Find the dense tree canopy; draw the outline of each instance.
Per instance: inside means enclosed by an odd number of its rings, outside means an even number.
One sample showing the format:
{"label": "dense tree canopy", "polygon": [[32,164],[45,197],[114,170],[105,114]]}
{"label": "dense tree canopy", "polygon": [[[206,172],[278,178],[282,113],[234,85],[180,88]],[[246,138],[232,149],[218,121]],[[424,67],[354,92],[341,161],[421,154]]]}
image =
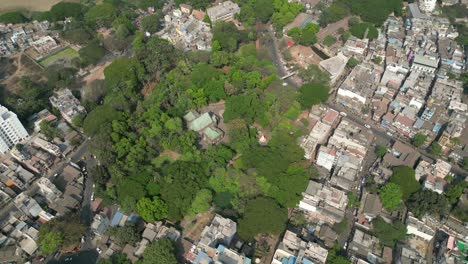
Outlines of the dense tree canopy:
{"label": "dense tree canopy", "polygon": [[394,12],[397,16],[401,15],[403,7],[402,0],[343,0],[349,7],[352,13],[360,16],[363,21],[369,22],[378,26],[382,25],[385,20],[386,20],[390,13]]}
{"label": "dense tree canopy", "polygon": [[324,102],[328,99],[329,88],[327,85],[320,83],[305,83],[299,90],[300,95],[298,99],[304,109],[308,109],[314,105]]}
{"label": "dense tree canopy", "polygon": [[240,237],[247,240],[251,240],[258,234],[267,233],[274,234],[278,234],[284,230],[287,219],[287,208],[281,208],[274,200],[266,198],[260,197],[253,200],[248,201],[245,207],[245,211],[242,217],[239,221],[239,226],[238,233]]}
{"label": "dense tree canopy", "polygon": [[448,204],[447,200],[444,196],[432,191],[428,190],[421,190],[412,194],[407,202],[408,209],[417,217],[420,218],[426,214],[428,214],[436,216],[440,216],[445,215],[448,211]]}
{"label": "dense tree canopy", "polygon": [[401,167],[396,167],[393,169],[393,173],[391,177],[390,178],[390,182],[395,184],[399,186],[402,192],[402,199],[405,201],[414,193],[418,191],[420,189],[420,185],[418,181],[416,180],[415,176],[415,172],[412,168],[404,166],[399,166]]}
{"label": "dense tree canopy", "polygon": [[166,203],[158,198],[159,197],[154,197],[152,200],[148,198],[144,197],[139,200],[136,205],[136,209],[139,215],[147,222],[152,222],[156,220],[160,220],[166,218],[168,209]]}
{"label": "dense tree canopy", "polygon": [[104,3],[103,4],[99,4],[94,6],[90,8],[86,14],[85,13],[84,18],[87,24],[94,27],[108,27],[111,25],[115,18],[117,14],[117,10],[112,4]]}
{"label": "dense tree canopy", "polygon": [[370,23],[360,23],[352,26],[350,29],[351,34],[358,38],[362,39],[366,37],[370,40],[374,39],[378,37],[378,32],[376,28]]}
{"label": "dense tree canopy", "polygon": [[293,38],[296,43],[303,45],[309,46],[314,44],[317,42],[316,33],[318,33],[319,29],[319,28],[316,24],[312,23],[308,23],[305,27],[302,28],[296,27],[293,28],[288,31],[288,35]]}
{"label": "dense tree canopy", "polygon": [[68,2],[60,2],[52,6],[50,11],[52,17],[54,21],[64,20],[65,18],[70,17],[79,18],[83,16],[83,12],[86,8],[84,6],[78,3]]}
{"label": "dense tree canopy", "polygon": [[12,23],[10,24],[24,23],[28,21],[28,20],[22,13],[17,11],[12,11],[14,12],[9,12],[1,14],[0,15],[0,23],[4,23],[7,24]]}
{"label": "dense tree canopy", "polygon": [[143,254],[143,258],[141,262],[143,264],[153,264],[157,259],[157,263],[172,264],[177,264],[178,262],[176,256],[176,248],[173,242],[167,238],[163,238],[154,242],[148,246],[145,250]]}
{"label": "dense tree canopy", "polygon": [[79,50],[80,59],[82,64],[85,65],[95,64],[105,55],[106,51],[97,41],[94,41]]}
{"label": "dense tree canopy", "polygon": [[143,30],[152,34],[157,32],[160,30],[161,30],[162,25],[161,20],[163,17],[162,13],[159,11],[155,13],[144,17],[141,21],[141,24],[143,28]]}
{"label": "dense tree canopy", "polygon": [[319,21],[320,25],[324,27],[325,26],[331,23],[337,22],[338,21],[344,18],[348,13],[347,9],[340,5],[335,3],[331,5],[323,11],[320,17]]}
{"label": "dense tree canopy", "polygon": [[115,227],[110,230],[110,233],[114,236],[114,240],[116,244],[123,247],[127,244],[134,245],[139,241],[141,240],[141,236],[139,232],[138,231],[136,226],[128,222],[123,226],[119,227]]}
{"label": "dense tree canopy", "polygon": [[393,247],[396,242],[405,238],[407,231],[406,227],[402,222],[396,221],[391,224],[388,223],[379,216],[372,221],[373,229],[377,238],[378,238],[381,244],[388,246]]}
{"label": "dense tree canopy", "polygon": [[412,141],[412,144],[417,147],[420,147],[425,144],[427,137],[426,135],[420,133],[416,133]]}
{"label": "dense tree canopy", "polygon": [[39,230],[39,234],[38,243],[44,254],[51,253],[58,247],[63,247],[70,250],[78,244],[80,240],[80,238],[84,233],[86,229],[79,221],[79,218],[74,215],[67,215],[60,218],[55,218],[41,225]]}
{"label": "dense tree canopy", "polygon": [[381,201],[383,205],[387,210],[392,211],[396,209],[401,203],[402,199],[402,192],[399,185],[392,183],[388,183],[381,188],[379,192],[379,196]]}

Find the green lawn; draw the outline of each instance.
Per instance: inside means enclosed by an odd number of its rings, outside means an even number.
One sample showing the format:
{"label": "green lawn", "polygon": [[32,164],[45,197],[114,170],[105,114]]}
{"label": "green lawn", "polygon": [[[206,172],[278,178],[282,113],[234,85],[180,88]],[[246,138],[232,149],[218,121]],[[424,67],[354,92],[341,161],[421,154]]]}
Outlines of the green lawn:
{"label": "green lawn", "polygon": [[61,60],[65,62],[69,62],[70,61],[74,58],[79,56],[78,52],[73,49],[70,47],[66,47],[49,55],[37,61],[42,65],[42,66],[47,67],[60,61]]}

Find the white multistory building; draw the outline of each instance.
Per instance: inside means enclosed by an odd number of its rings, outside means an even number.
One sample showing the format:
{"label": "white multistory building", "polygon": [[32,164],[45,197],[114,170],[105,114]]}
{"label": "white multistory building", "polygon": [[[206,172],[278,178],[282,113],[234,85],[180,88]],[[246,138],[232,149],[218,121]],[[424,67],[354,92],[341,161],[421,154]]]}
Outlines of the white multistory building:
{"label": "white multistory building", "polygon": [[430,12],[434,11],[434,10],[436,6],[436,0],[419,0],[419,7],[421,11],[426,12]]}
{"label": "white multistory building", "polygon": [[10,150],[10,148],[19,142],[25,139],[29,136],[26,130],[17,117],[16,114],[10,111],[6,108],[0,105],[0,154],[3,154]]}

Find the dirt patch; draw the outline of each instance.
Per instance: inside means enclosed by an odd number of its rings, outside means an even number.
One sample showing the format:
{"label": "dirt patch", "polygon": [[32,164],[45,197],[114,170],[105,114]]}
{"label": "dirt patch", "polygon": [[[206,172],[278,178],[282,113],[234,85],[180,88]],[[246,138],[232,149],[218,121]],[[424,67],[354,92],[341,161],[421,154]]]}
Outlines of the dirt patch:
{"label": "dirt patch", "polygon": [[321,57],[317,54],[309,47],[300,45],[297,45],[290,48],[289,51],[291,55],[293,64],[297,64],[304,68],[311,64],[317,64],[321,61],[322,61]]}
{"label": "dirt patch", "polygon": [[169,156],[172,160],[176,161],[181,155],[180,153],[174,151],[168,150],[166,150],[162,152],[161,155],[165,155]]}
{"label": "dirt patch", "polygon": [[85,77],[84,77],[83,81],[88,85],[94,81],[97,80],[103,80],[104,78],[104,69],[112,62],[108,62],[102,65],[98,65],[90,70],[89,69],[89,74]]}
{"label": "dirt patch", "polygon": [[180,225],[183,229],[183,236],[188,238],[194,241],[198,240],[205,226],[209,225],[215,215],[215,213],[211,211],[209,211],[198,215],[194,218],[187,218],[187,217],[183,220],[182,221]]}
{"label": "dirt patch", "polygon": [[[51,7],[56,4],[63,1],[64,0],[1,0],[0,3],[0,12],[4,12],[14,10],[18,10],[39,11],[46,11],[50,10]],[[66,0],[63,2],[80,2],[80,0]]]}
{"label": "dirt patch", "polygon": [[[8,90],[12,92],[16,92],[19,88],[19,82],[22,77],[28,76],[33,80],[38,81],[45,80],[45,76],[43,71],[36,63],[23,53],[19,53],[11,57],[12,61],[9,61],[13,64],[11,66],[7,66],[12,72],[5,77],[2,83]],[[15,69],[13,73],[13,68]]]}
{"label": "dirt patch", "polygon": [[279,240],[279,236],[260,236],[256,238],[257,244],[256,256],[253,259],[258,258],[262,264],[268,264],[272,262]]}
{"label": "dirt patch", "polygon": [[328,25],[324,28],[321,29],[316,35],[316,36],[320,43],[322,42],[324,38],[328,35],[335,35],[339,28],[343,28],[345,31],[348,30],[348,20],[351,18],[348,16],[339,21]]}

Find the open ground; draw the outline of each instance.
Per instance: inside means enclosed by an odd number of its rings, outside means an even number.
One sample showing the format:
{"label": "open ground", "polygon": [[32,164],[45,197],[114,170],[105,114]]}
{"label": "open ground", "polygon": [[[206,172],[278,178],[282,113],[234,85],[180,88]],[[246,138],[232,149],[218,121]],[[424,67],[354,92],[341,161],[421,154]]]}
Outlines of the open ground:
{"label": "open ground", "polygon": [[[1,0],[0,3],[0,13],[3,12],[15,10],[40,11],[48,11],[51,7],[59,2],[63,1],[61,0]],[[79,0],[66,0],[64,1],[71,2],[79,2]]]}

